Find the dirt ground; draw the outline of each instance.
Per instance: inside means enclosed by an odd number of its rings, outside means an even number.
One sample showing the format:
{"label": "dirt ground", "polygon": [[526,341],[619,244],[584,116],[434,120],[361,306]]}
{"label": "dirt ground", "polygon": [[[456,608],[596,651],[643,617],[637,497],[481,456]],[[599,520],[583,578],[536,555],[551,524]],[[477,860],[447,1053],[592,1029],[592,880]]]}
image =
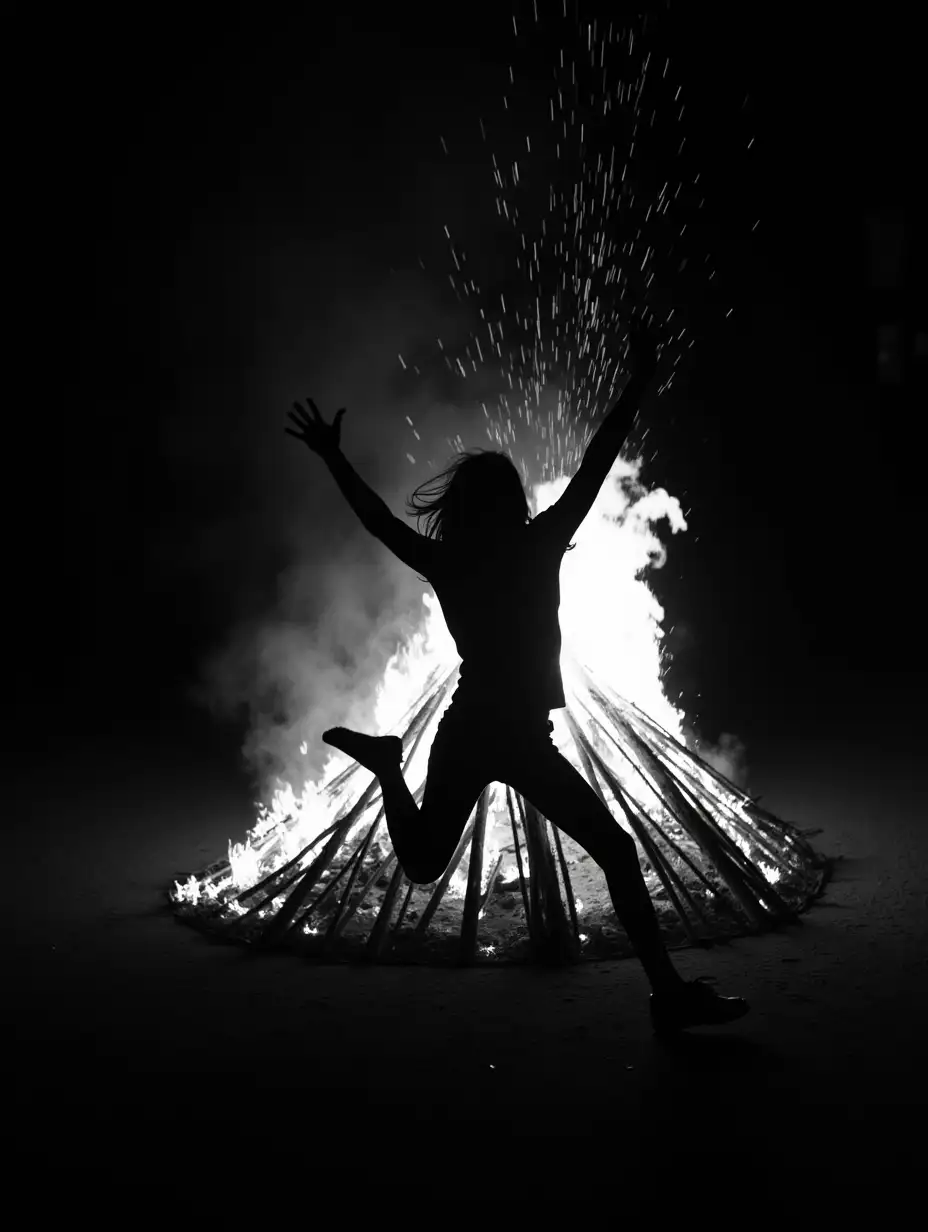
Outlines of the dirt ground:
{"label": "dirt ground", "polygon": [[[923,1057],[928,981],[928,812],[911,747],[874,747],[872,734],[817,747],[808,741],[765,762],[755,749],[752,786],[781,817],[824,830],[813,842],[840,860],[825,896],[796,927],[711,950],[678,953],[684,976],[715,975],[720,991],[747,996],[753,1013],[732,1028],[694,1032],[672,1047],[651,1038],[644,975],[633,959],[549,972],[522,968],[450,970],[317,967],[288,956],[260,957],[218,945],[175,923],[160,896],[176,871],[211,862],[254,821],[233,747],[203,719],[166,711],[155,720],[117,724],[20,765],[6,870],[6,936],[13,939],[7,1015],[15,1037],[7,1056],[19,1155],[31,1164],[54,1151],[88,1175],[96,1168],[145,1186],[154,1175],[201,1196],[218,1185],[227,1197],[237,1159],[273,1180],[297,1159],[318,1183],[320,1167],[349,1167],[392,1194],[389,1160],[418,1161],[417,1197],[490,1185],[516,1203],[528,1176],[570,1184],[574,1168],[627,1184],[651,1168],[658,1177],[693,1176],[719,1198],[743,1183],[765,1208],[772,1191],[804,1210],[800,1192],[853,1194],[864,1181],[884,1190],[884,1213],[923,1148],[927,1079]],[[636,1189],[636,1201],[653,1203],[655,1190]]]}

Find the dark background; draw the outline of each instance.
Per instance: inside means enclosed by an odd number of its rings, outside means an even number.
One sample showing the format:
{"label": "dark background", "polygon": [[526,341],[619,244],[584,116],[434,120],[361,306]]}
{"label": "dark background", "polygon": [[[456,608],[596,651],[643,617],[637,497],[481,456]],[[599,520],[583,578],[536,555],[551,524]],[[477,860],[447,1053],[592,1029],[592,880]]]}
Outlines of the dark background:
{"label": "dark background", "polygon": [[[289,401],[312,391],[326,407],[349,403],[360,426],[345,448],[396,508],[413,484],[405,457],[406,388],[396,386],[394,353],[452,309],[417,271],[422,254],[443,279],[441,223],[479,220],[490,196],[485,150],[467,143],[476,114],[497,112],[513,49],[508,7],[449,5],[442,9],[354,10],[311,20],[271,6],[56,13],[47,24],[19,9],[12,140],[14,225],[8,230],[18,395],[10,412],[14,608],[22,618],[14,661],[30,743],[52,704],[107,724],[175,704],[240,620],[257,620],[279,602],[279,577],[294,563],[348,559],[346,569],[384,575],[362,599],[373,627],[380,609],[417,612],[416,584],[395,579],[280,430]],[[925,231],[916,189],[920,98],[911,22],[891,4],[855,22],[825,6],[798,11],[740,6],[654,7],[655,43],[670,50],[690,107],[686,130],[710,185],[703,225],[733,317],[691,301],[701,338],[669,402],[648,412],[657,454],[645,477],[680,496],[691,522],[654,584],[667,609],[672,689],[713,740],[723,729],[772,748],[798,730],[828,734],[869,705],[869,688],[888,688],[902,725],[919,722],[920,448],[924,371],[910,358],[901,384],[886,380],[877,359],[880,324],[926,328]],[[881,291],[873,271],[872,225],[888,218],[882,250],[901,237],[905,257]],[[451,417],[455,431],[478,423],[462,398]],[[453,156],[442,157],[437,134],[449,136]],[[316,603],[330,576],[319,566]]]}
{"label": "dark background", "polygon": [[[373,680],[418,608],[421,589],[360,535],[329,484],[280,429],[291,399],[313,392],[325,410],[347,404],[346,451],[395,508],[426,472],[403,418],[408,409],[432,451],[476,421],[467,393],[431,378],[416,387],[398,371],[396,355],[460,327],[459,305],[444,289],[444,221],[482,237],[490,180],[472,117],[497,114],[509,63],[507,6],[340,7],[338,18],[296,18],[288,8],[166,5],[128,10],[12,8],[7,15],[6,288],[12,331],[6,416],[8,726],[15,792],[5,823],[4,977],[12,1135],[26,1177],[66,1174],[70,1212],[88,1188],[94,1212],[126,1183],[201,1196],[233,1164],[265,1186],[268,1156],[325,1183],[344,1160],[354,1195],[369,1180],[420,1203],[480,1170],[479,1199],[515,1159],[518,1207],[608,1180],[606,1201],[719,1203],[719,1197],[789,1204],[859,1205],[869,1184],[890,1214],[918,1169],[924,1092],[926,847],[920,599],[923,372],[913,358],[926,310],[920,43],[906,8],[681,5],[661,30],[686,84],[688,141],[710,187],[699,236],[718,258],[718,296],[673,283],[700,339],[671,396],[643,409],[658,451],[645,476],[680,496],[691,520],[654,582],[673,628],[670,685],[713,740],[726,730],[745,740],[752,781],[777,815],[822,832],[814,841],[839,863],[825,897],[793,928],[675,957],[685,978],[710,974],[753,1006],[745,1023],[658,1049],[648,1030],[646,981],[637,963],[584,964],[566,971],[307,967],[288,955],[252,957],[174,926],[163,892],[180,870],[205,867],[254,823],[254,793],[239,763],[246,726],[190,705],[189,689],[216,655],[231,702],[293,677],[287,704],[321,728]],[[880,328],[906,333],[901,381],[879,353]],[[787,1152],[796,1165],[784,1186],[757,1169]],[[250,670],[254,648],[266,652],[265,675]]]}

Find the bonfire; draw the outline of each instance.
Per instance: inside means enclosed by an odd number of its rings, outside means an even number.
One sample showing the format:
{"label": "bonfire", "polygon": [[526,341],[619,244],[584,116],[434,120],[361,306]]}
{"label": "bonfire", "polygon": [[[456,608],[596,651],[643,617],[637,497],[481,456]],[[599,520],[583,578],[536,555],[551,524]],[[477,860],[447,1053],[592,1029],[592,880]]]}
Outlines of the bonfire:
{"label": "bonfire", "polygon": [[[392,851],[376,778],[334,751],[319,777],[302,783],[278,782],[244,842],[230,844],[227,860],[176,879],[168,894],[179,919],[238,944],[292,949],[319,960],[428,963],[567,962],[632,955],[615,915],[604,875],[586,852],[504,784],[489,784],[479,799],[453,857],[439,880],[428,886],[410,884]],[[649,489],[641,480],[641,462],[620,457],[562,566],[563,676],[567,706],[552,713],[556,746],[585,777],[634,841],[668,947],[709,944],[796,921],[825,887],[830,863],[808,843],[811,834],[773,815],[699,754],[685,716],[665,695],[664,613],[648,582],[648,573],[666,563],[666,548],[656,530],[663,523],[675,534],[687,528],[679,502],[662,489]],[[423,625],[389,662],[376,699],[376,731],[402,737],[406,781],[421,803],[432,737],[453,693],[459,671],[455,647],[433,595],[426,594]],[[568,481],[564,478],[535,487],[532,500],[536,514],[555,501]]]}
{"label": "bonfire", "polygon": [[[492,192],[500,221],[517,240],[505,296],[490,293],[445,225],[454,293],[478,311],[480,322],[459,354],[439,340],[440,362],[464,381],[472,373],[501,378],[503,390],[491,412],[481,398],[488,438],[525,467],[526,447],[535,446],[534,513],[556,501],[580,459],[592,416],[615,399],[622,363],[613,342],[626,334],[628,289],[659,300],[656,270],[673,279],[690,264],[714,280],[715,260],[692,249],[687,228],[705,202],[701,173],[684,152],[682,83],[674,83],[669,59],[650,47],[646,17],[590,24],[565,6],[545,21],[560,52],[549,65],[550,93],[524,93],[541,102],[530,133],[519,134],[507,94],[516,92],[513,66],[494,143],[481,117],[481,137],[491,150]],[[690,726],[665,693],[664,614],[647,578],[667,557],[657,526],[685,531],[684,513],[674,496],[643,484],[640,459],[620,457],[562,564],[562,668],[567,708],[553,712],[555,743],[634,839],[668,946],[704,944],[796,919],[822,891],[830,866],[798,828],[770,814],[699,751]],[[168,893],[180,919],[242,944],[291,947],[319,959],[488,962],[549,958],[568,961],[632,953],[613,912],[604,876],[589,855],[500,783],[487,786],[443,875],[431,886],[410,885],[391,848],[376,779],[335,752],[316,778],[287,769],[288,780],[272,783],[253,830],[217,865],[179,878]],[[423,625],[389,662],[377,699],[374,730],[403,737],[405,778],[420,803],[432,738],[455,689],[457,653],[433,595],[426,595]],[[673,293],[660,313],[675,366],[694,343]],[[305,717],[306,740],[319,743],[322,724]],[[642,152],[651,146],[660,174],[650,174]],[[401,367],[419,374],[424,355]]]}

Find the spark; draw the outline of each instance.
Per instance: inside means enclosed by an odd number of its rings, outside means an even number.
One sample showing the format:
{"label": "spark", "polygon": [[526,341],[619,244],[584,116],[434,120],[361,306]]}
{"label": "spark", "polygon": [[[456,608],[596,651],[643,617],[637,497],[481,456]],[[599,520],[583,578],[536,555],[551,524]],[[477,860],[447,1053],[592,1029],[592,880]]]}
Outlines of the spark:
{"label": "spark", "polygon": [[[507,116],[499,131],[479,116],[480,137],[488,145],[490,186],[499,227],[516,241],[509,272],[478,279],[465,252],[444,225],[450,256],[449,283],[457,298],[475,305],[479,319],[468,335],[447,347],[439,340],[440,357],[450,373],[478,382],[485,435],[498,447],[509,450],[525,475],[545,483],[574,469],[599,420],[623,388],[625,377],[625,342],[631,309],[642,303],[661,333],[668,360],[659,395],[670,389],[681,358],[695,345],[692,333],[674,314],[665,280],[688,269],[713,287],[718,280],[715,260],[698,250],[698,237],[687,226],[707,201],[700,191],[701,174],[687,148],[682,82],[674,80],[670,56],[657,56],[649,44],[646,22],[636,19],[624,25],[581,22],[564,0],[562,31],[549,65],[549,89],[520,91],[522,57],[533,56],[532,77],[537,80],[539,48],[531,31],[561,19],[540,16],[534,3],[535,24],[521,31],[513,15],[514,54],[508,66],[502,103]],[[496,289],[485,297],[484,282]]]}

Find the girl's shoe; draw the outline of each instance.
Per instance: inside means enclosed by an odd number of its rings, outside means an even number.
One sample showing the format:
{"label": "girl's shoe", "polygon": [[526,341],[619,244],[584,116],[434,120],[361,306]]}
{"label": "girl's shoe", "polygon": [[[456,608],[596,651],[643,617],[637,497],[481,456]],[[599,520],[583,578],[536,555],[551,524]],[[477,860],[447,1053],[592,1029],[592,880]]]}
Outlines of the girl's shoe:
{"label": "girl's shoe", "polygon": [[749,1005],[744,999],[736,997],[721,997],[706,985],[714,981],[712,977],[700,977],[694,981],[683,983],[678,990],[652,993],[650,999],[650,1010],[654,1034],[667,1035],[695,1026],[725,1024],[741,1018],[749,1012]]}

